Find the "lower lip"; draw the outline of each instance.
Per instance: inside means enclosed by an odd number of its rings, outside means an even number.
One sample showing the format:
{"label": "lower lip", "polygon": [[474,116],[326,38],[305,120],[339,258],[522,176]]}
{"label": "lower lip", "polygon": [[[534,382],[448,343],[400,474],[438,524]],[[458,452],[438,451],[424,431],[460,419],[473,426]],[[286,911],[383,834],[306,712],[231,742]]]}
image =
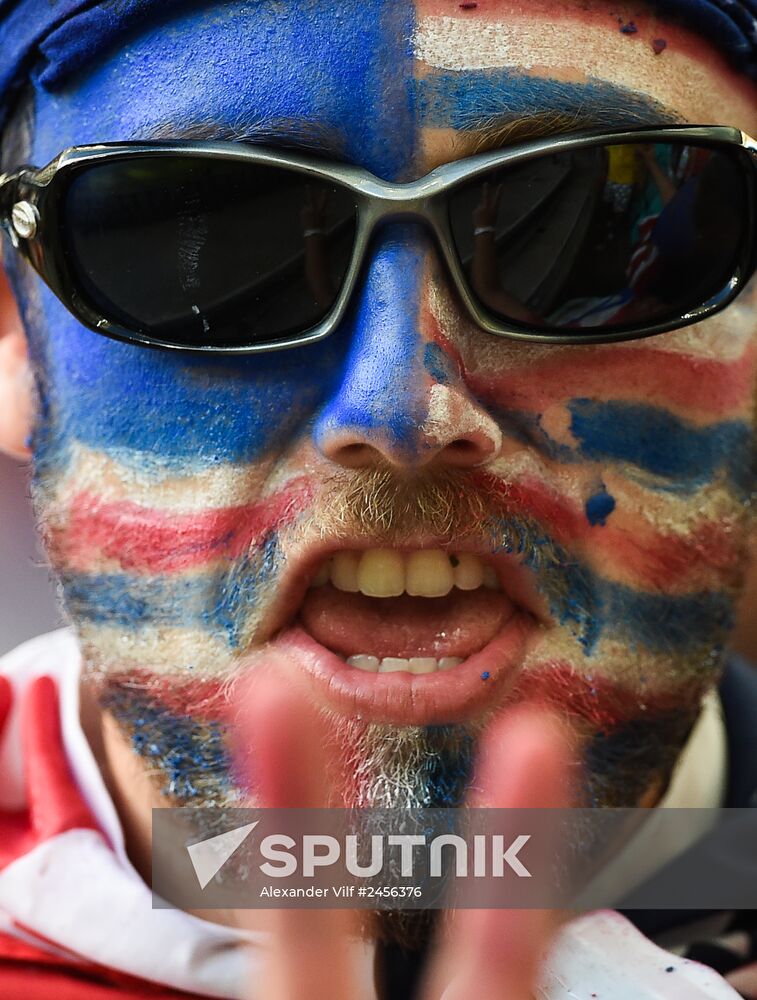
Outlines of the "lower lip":
{"label": "lower lip", "polygon": [[318,643],[297,624],[279,636],[270,644],[302,672],[317,702],[343,715],[360,718],[370,722],[383,722],[398,725],[434,725],[467,721],[500,704],[513,686],[525,654],[527,638],[534,628],[533,618],[519,610],[496,637],[481,650],[450,670],[417,676],[408,672],[370,673],[348,666],[344,660]]}

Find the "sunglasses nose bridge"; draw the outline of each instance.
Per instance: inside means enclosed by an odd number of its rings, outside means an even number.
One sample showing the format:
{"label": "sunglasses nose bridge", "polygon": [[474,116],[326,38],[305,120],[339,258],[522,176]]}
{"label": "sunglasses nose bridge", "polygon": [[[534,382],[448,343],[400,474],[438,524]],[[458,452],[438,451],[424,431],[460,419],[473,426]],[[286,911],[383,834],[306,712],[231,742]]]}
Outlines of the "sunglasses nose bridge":
{"label": "sunglasses nose bridge", "polygon": [[393,222],[404,222],[420,220],[427,220],[433,216],[435,205],[434,197],[418,183],[410,184],[377,184],[369,185],[362,193],[362,213],[370,228]]}
{"label": "sunglasses nose bridge", "polygon": [[433,248],[445,262],[448,258],[445,244],[444,203],[423,179],[409,184],[389,184],[377,183],[364,190],[361,207],[362,225],[363,261],[375,251],[376,239],[386,227],[401,225],[408,236],[416,228],[419,240],[421,233],[430,238],[424,249],[428,252]]}

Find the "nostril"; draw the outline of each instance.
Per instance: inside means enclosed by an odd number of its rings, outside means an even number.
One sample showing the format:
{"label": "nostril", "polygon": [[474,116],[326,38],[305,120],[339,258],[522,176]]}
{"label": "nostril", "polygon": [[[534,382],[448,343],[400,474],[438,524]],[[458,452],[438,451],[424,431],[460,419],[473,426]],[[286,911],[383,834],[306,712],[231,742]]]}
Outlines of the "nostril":
{"label": "nostril", "polygon": [[374,464],[381,458],[380,452],[371,445],[358,442],[345,443],[335,448],[329,456],[332,460],[348,468],[359,468]]}
{"label": "nostril", "polygon": [[477,435],[468,437],[460,437],[448,442],[440,451],[436,461],[453,466],[470,467],[482,464],[490,458],[497,449],[496,444],[491,438],[485,435]]}
{"label": "nostril", "polygon": [[366,451],[370,450],[368,446],[357,443],[345,445],[340,449],[341,458],[342,457],[346,459],[353,458],[360,458]]}
{"label": "nostril", "polygon": [[461,439],[451,442],[446,446],[448,455],[464,459],[478,457],[479,453],[479,448],[473,441]]}

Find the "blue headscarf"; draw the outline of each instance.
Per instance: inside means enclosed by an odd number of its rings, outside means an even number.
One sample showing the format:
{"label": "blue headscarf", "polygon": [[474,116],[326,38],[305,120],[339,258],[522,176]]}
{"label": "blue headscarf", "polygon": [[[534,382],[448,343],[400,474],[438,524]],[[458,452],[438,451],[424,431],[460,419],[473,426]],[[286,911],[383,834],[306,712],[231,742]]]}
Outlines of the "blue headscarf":
{"label": "blue headscarf", "polygon": [[[33,71],[36,81],[44,88],[53,90],[63,84],[69,76],[124,32],[153,17],[169,14],[173,8],[205,7],[214,0],[0,0],[0,128],[4,121],[18,89]],[[721,48],[739,70],[757,79],[757,0],[657,0],[652,4],[662,13],[675,15],[688,27],[706,36],[710,42]]]}

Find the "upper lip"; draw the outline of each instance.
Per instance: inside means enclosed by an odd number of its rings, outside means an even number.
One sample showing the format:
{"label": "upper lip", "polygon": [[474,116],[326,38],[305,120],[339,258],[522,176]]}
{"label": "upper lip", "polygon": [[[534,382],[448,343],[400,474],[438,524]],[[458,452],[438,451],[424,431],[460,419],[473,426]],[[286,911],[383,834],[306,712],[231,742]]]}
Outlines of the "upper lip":
{"label": "upper lip", "polygon": [[326,559],[341,551],[359,551],[375,548],[394,548],[401,552],[433,548],[452,553],[468,552],[476,555],[497,571],[503,593],[516,606],[530,613],[537,621],[546,622],[549,618],[549,613],[536,587],[533,573],[524,567],[517,557],[508,553],[492,553],[491,548],[470,538],[454,543],[441,543],[437,540],[428,538],[404,539],[400,546],[372,538],[354,538],[312,543],[296,556],[289,557],[273,603],[264,617],[257,632],[256,642],[265,643],[283,628],[295,620],[312,581],[318,569]]}

